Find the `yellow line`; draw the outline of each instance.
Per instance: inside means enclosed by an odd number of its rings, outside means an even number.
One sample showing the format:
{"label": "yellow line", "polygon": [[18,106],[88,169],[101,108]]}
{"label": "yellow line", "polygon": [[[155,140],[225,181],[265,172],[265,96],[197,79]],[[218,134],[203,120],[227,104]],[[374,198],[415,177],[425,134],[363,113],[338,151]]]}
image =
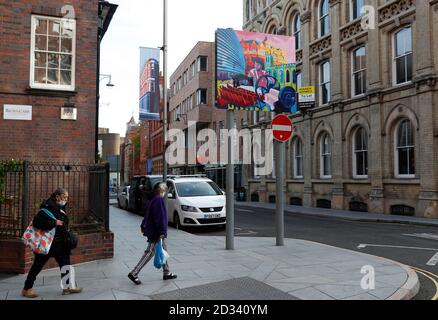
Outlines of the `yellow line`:
{"label": "yellow line", "polygon": [[434,284],[436,288],[436,293],[434,297],[431,300],[437,301],[438,299],[438,283],[434,278],[438,279],[438,275],[432,273],[425,270],[420,269],[415,267],[410,267],[418,273],[419,273],[431,280]]}

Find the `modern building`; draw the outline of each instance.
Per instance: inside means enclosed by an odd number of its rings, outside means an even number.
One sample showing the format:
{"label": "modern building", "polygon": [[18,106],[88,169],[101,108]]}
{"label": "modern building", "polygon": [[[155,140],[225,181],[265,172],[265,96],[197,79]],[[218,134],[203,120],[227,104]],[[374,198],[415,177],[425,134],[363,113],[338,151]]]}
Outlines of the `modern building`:
{"label": "modern building", "polygon": [[105,128],[99,128],[99,134],[98,138],[99,142],[99,156],[101,161],[110,163],[110,187],[114,188],[116,186],[118,187],[120,184],[120,171],[121,167],[120,146],[120,134],[112,133],[109,132],[109,129]]}
{"label": "modern building", "polygon": [[[438,218],[438,72],[438,0],[415,1],[395,0],[344,0],[264,1],[244,0],[244,30],[295,36],[297,68],[297,81],[299,86],[316,86],[316,108],[292,116],[295,126],[295,136],[287,146],[286,188],[288,204],[363,211],[375,213],[412,215]],[[245,169],[248,179],[249,199],[262,202],[275,201],[275,176],[257,177],[252,166]],[[250,127],[266,127],[273,115],[268,114],[254,114],[248,118]]]}
{"label": "modern building", "polygon": [[[189,138],[189,125],[191,122],[195,123],[193,131],[198,135],[200,131],[207,128],[212,129],[217,133],[217,143],[219,147],[223,142],[220,135],[220,130],[226,128],[226,111],[220,110],[215,108],[215,43],[209,42],[198,42],[196,45],[181,63],[170,78],[169,111],[169,129],[178,129],[184,131],[186,152],[185,164],[174,165],[169,167],[170,172],[174,174],[206,174],[219,184],[221,187],[225,187],[225,165],[212,164],[202,165],[203,160],[196,156],[198,149],[202,142],[198,142],[194,143],[193,139]],[[236,112],[236,126],[239,130],[243,124],[245,112]],[[241,165],[236,165],[236,186],[240,186],[241,182]],[[217,158],[220,159],[220,153],[218,152]]]}

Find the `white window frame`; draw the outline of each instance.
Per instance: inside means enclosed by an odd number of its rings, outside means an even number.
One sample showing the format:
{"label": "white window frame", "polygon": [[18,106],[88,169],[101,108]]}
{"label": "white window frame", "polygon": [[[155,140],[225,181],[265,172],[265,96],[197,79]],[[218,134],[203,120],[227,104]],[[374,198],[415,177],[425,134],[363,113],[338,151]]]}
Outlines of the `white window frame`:
{"label": "white window frame", "polygon": [[[200,105],[207,105],[208,103],[208,90],[204,88],[199,88],[197,91],[197,103],[198,107]],[[206,95],[205,103],[202,103],[201,100],[201,93],[203,89],[204,91],[205,89]]]}
{"label": "white window frame", "polygon": [[[319,64],[319,74],[320,82],[319,86],[320,98],[319,96],[320,105],[323,106],[329,104],[331,101],[331,67],[330,60],[327,60]],[[323,92],[322,87],[327,84],[329,85],[329,89],[328,100],[327,102],[323,102]],[[329,66],[328,71],[329,69],[329,81],[325,82],[322,81],[324,81],[323,72],[324,68],[323,67],[327,62]]]}
{"label": "white window frame", "polygon": [[[333,148],[331,138],[329,134],[324,132],[321,136],[320,143],[320,175],[321,179],[332,179],[333,175],[332,148]],[[324,160],[326,156],[330,156],[328,158],[330,162],[330,173],[329,175],[325,175],[324,170]],[[325,138],[327,138],[329,143],[330,152],[328,153],[323,153],[324,151],[324,142]]]}
{"label": "white window frame", "polygon": [[[352,157],[353,161],[353,178],[356,179],[368,179],[369,175],[358,175],[357,172],[357,154],[360,153],[365,153],[366,151],[367,160],[368,165],[369,163],[369,157],[368,159],[369,151],[367,147],[367,150],[357,150],[356,147],[356,138],[359,131],[359,130],[363,129],[367,138],[367,146],[369,146],[368,133],[366,129],[362,127],[358,127],[354,132],[352,142],[352,149],[353,153]],[[369,172],[369,167],[368,169],[368,174]]]}
{"label": "white window frame", "polygon": [[[293,142],[293,167],[294,165],[293,171],[293,175],[294,179],[303,179],[304,177],[304,153],[302,140],[300,138],[296,138]],[[298,168],[297,159],[301,159],[301,175],[298,174]],[[301,146],[301,155],[297,156],[298,152],[297,152],[299,143]]]}
{"label": "white window frame", "polygon": [[[407,84],[412,83],[412,79],[406,81],[402,83],[397,83],[397,63],[396,63],[398,59],[405,58],[409,55],[413,55],[413,32],[412,25],[408,25],[399,29],[395,32],[393,33],[392,38],[392,52],[393,50],[392,58],[393,62],[392,63],[392,68],[393,86],[402,86]],[[396,56],[397,54],[397,34],[404,30],[409,28],[410,29],[412,49],[412,51],[401,56]],[[412,63],[412,69],[413,69],[413,65],[414,61]],[[414,70],[412,70],[412,74],[413,72]],[[405,73],[407,70],[406,68]]]}
{"label": "white window frame", "polygon": [[[208,72],[209,61],[208,56],[200,55],[199,57],[198,55],[197,61],[197,65],[198,65],[197,69],[198,73],[203,72]],[[201,59],[204,58],[206,59],[206,70],[201,70]]]}
{"label": "white window frame", "polygon": [[363,96],[366,94],[367,88],[367,84],[365,79],[364,90],[364,92],[360,94],[356,94],[356,89],[355,85],[356,85],[355,79],[355,75],[361,73],[365,73],[365,78],[366,80],[367,72],[367,65],[364,69],[360,69],[356,71],[354,68],[355,64],[355,53],[359,50],[363,48],[365,49],[365,58],[366,56],[366,48],[365,46],[361,46],[352,51],[351,56],[351,71],[352,69],[351,75],[352,73],[351,80],[351,96],[354,97],[358,97]]}
{"label": "white window frame", "polygon": [[395,178],[400,179],[414,179],[416,178],[416,174],[400,174],[399,171],[399,154],[398,149],[399,151],[398,142],[398,134],[400,127],[405,121],[409,121],[412,127],[412,131],[414,142],[415,143],[411,146],[406,146],[403,148],[413,148],[414,150],[414,162],[416,165],[416,159],[415,152],[416,154],[415,135],[415,129],[413,124],[411,120],[407,118],[403,118],[405,119],[400,120],[396,127],[394,131],[394,160]]}
{"label": "white window frame", "polygon": [[[320,0],[318,8],[318,35],[319,37],[323,37],[327,35],[331,32],[330,21],[330,5],[329,0],[324,0]],[[322,20],[326,18],[328,18],[328,30],[326,30],[326,33],[322,34],[322,27],[321,29],[322,24]],[[326,15],[322,16],[321,13],[322,8],[323,4],[324,1],[327,1],[328,3],[328,11]]]}
{"label": "white window frame", "polygon": [[[75,78],[76,56],[76,33],[77,27],[75,19],[68,19],[55,17],[51,17],[42,15],[36,15],[32,14],[31,17],[31,39],[30,62],[30,67],[29,84],[30,88],[37,89],[49,90],[60,91],[75,91]],[[66,21],[73,24],[72,47],[72,54],[71,77],[71,85],[49,84],[43,84],[35,82],[35,40],[36,20],[39,18],[54,21],[60,21],[58,22]]]}

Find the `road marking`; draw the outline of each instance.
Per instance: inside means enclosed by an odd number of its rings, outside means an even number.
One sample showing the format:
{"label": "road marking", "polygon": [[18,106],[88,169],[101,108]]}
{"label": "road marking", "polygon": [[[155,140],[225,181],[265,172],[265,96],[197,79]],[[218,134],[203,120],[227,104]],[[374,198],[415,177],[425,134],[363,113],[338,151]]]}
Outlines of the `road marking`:
{"label": "road marking", "polygon": [[367,247],[379,247],[396,248],[405,249],[420,250],[433,251],[437,252],[438,250],[437,248],[430,248],[412,247],[401,246],[383,245],[364,244],[360,244],[357,248],[359,249],[363,249]]}
{"label": "road marking", "polygon": [[241,209],[237,209],[237,211],[246,212],[253,213],[253,211],[251,210]]}
{"label": "road marking", "polygon": [[258,233],[250,230],[246,231],[248,232],[240,233],[236,233],[235,236],[250,235],[254,235]]}
{"label": "road marking", "polygon": [[438,241],[438,235],[434,234],[423,233],[421,234],[402,234],[405,236],[421,238],[423,239],[434,240]]}
{"label": "road marking", "polygon": [[427,264],[429,266],[436,266],[438,263],[438,251],[429,261]]}
{"label": "road marking", "polygon": [[409,267],[418,273],[421,274],[431,280],[434,284],[436,288],[436,291],[435,296],[430,300],[437,301],[438,299],[438,282],[435,280],[438,280],[438,275],[432,273],[425,270],[420,269],[415,267],[409,266],[407,267]]}

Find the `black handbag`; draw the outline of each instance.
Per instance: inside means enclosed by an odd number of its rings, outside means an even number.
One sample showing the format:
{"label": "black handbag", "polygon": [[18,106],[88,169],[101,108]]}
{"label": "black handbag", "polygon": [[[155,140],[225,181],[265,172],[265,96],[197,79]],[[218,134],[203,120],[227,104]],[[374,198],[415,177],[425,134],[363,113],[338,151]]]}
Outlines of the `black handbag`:
{"label": "black handbag", "polygon": [[69,248],[70,249],[72,250],[77,248],[78,242],[78,238],[75,234],[70,231],[68,231],[67,234],[67,244]]}

